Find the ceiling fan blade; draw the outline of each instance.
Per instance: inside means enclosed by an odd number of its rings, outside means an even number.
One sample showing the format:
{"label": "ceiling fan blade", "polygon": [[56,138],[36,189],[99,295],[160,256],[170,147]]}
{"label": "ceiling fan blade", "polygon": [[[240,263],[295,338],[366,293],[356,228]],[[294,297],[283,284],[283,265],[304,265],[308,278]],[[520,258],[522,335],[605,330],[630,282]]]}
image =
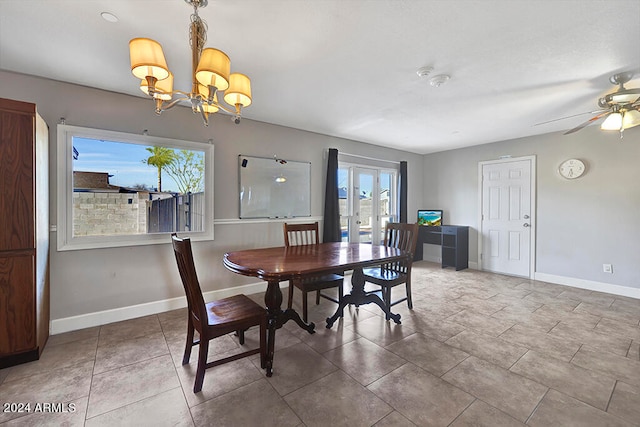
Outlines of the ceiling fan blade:
{"label": "ceiling fan blade", "polygon": [[592,111],[575,114],[570,116],[566,116],[564,117],[551,120],[538,123],[537,123],[533,126],[537,126],[545,124],[552,123],[558,121],[576,117],[587,114],[592,114],[604,112],[608,111],[610,110],[595,110],[597,111]]}
{"label": "ceiling fan blade", "polygon": [[591,118],[585,122],[572,129],[571,129],[564,133],[564,135],[567,135],[578,131],[584,128],[594,122],[603,117],[605,117],[612,113],[614,111],[608,110]]}

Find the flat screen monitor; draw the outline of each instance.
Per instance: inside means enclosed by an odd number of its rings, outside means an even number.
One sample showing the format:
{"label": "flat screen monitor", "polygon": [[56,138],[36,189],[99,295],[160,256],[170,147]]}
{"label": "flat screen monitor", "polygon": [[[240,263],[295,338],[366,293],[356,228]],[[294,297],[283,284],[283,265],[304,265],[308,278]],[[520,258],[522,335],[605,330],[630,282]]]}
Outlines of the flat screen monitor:
{"label": "flat screen monitor", "polygon": [[417,221],[419,225],[430,226],[441,226],[442,224],[443,210],[418,210]]}

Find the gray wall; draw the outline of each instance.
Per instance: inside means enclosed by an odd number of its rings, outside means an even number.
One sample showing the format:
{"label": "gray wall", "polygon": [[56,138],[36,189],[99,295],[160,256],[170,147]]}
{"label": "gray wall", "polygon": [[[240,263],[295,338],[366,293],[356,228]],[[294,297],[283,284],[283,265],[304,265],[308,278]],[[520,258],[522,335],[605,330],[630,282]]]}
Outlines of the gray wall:
{"label": "gray wall", "polygon": [[[311,162],[311,184],[312,188],[311,215],[316,218],[322,216],[327,148],[333,148],[352,154],[395,161],[408,160],[409,182],[409,212],[417,210],[422,203],[422,156],[371,145],[244,119],[240,125],[234,125],[228,116],[215,115],[207,129],[189,108],[177,107],[156,117],[151,100],[17,74],[0,71],[0,97],[32,102],[50,127],[50,154],[51,224],[57,224],[56,200],[57,158],[56,124],[62,116],[67,120],[65,124],[140,134],[147,128],[150,135],[203,142],[212,139],[215,146],[215,176],[214,195],[215,240],[210,242],[194,242],[194,248],[200,281],[204,292],[257,282],[253,279],[228,272],[221,263],[225,251],[254,247],[282,245],[282,223],[274,221],[255,222],[238,220],[237,156],[241,154],[266,157],[276,156],[287,159]],[[56,234],[51,232],[51,316],[52,320],[184,296],[170,245],[159,245],[57,252],[55,248]]]}
{"label": "gray wall", "polygon": [[[640,209],[640,169],[637,164],[640,154],[640,127],[629,129],[621,141],[618,133],[603,132],[595,124],[569,136],[558,133],[536,136],[431,154],[424,157],[424,191],[424,208],[443,208],[446,223],[470,225],[470,261],[478,262],[479,201],[478,196],[478,162],[496,159],[504,155],[519,156],[536,155],[537,190],[536,277],[548,277],[567,278],[564,283],[581,285],[581,280],[640,289],[640,223],[638,216]],[[573,180],[562,179],[557,170],[560,163],[569,158],[579,158],[586,162],[587,171],[581,178]],[[613,264],[613,274],[603,273],[603,263]]]}

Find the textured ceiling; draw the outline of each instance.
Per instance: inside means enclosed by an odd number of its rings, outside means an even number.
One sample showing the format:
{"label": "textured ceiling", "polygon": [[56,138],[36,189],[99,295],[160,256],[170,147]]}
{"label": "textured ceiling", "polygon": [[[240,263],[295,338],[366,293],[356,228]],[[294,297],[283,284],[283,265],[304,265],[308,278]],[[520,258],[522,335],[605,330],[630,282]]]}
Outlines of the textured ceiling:
{"label": "textured ceiling", "polygon": [[[587,114],[536,126],[540,122],[597,110],[597,98],[616,89],[608,80],[612,74],[626,70],[637,74],[627,87],[640,87],[640,0],[212,0],[199,14],[209,25],[207,46],[219,48],[231,56],[232,70],[251,76],[254,102],[244,113],[245,118],[421,153],[426,153],[569,129],[591,117]],[[191,64],[187,29],[192,8],[182,0],[0,0],[0,69],[24,73],[144,97],[129,69],[128,42],[133,37],[150,37],[160,42],[175,77],[174,88],[189,91]],[[429,77],[446,73],[452,78],[439,88],[429,85]],[[415,72],[422,66],[434,67],[430,76],[421,79]],[[116,23],[107,22],[99,15],[106,10],[120,18]]]}

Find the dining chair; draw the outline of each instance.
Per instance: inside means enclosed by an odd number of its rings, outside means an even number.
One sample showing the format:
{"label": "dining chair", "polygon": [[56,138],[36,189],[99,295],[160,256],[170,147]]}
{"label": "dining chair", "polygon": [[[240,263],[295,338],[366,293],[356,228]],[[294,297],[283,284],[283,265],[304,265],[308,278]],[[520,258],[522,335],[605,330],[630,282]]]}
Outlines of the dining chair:
{"label": "dining chair", "polygon": [[[339,304],[343,296],[343,275],[339,274],[323,274],[325,275],[302,279],[295,279],[290,281],[288,297],[288,308],[292,307],[294,287],[300,289],[303,295],[303,319],[306,324],[308,315],[308,310],[307,293],[316,291],[316,304],[320,304],[320,297]],[[318,221],[314,223],[296,224],[283,223],[285,246],[315,245],[319,243],[319,232]],[[338,287],[338,299],[334,298],[321,292],[321,290],[329,289]]]}
{"label": "dining chair", "polygon": [[[413,308],[411,292],[411,269],[417,241],[419,227],[418,224],[392,223],[387,223],[385,230],[384,245],[388,247],[394,247],[411,253],[410,257],[400,262],[387,263],[376,267],[363,269],[364,278],[366,282],[369,282],[380,286],[380,289],[372,292],[382,292],[382,298],[385,304],[389,309],[396,304],[406,301],[409,309]],[[406,296],[391,303],[391,292],[392,288],[403,283],[406,285]],[[391,319],[387,313],[386,320]]]}
{"label": "dining chair", "polygon": [[[265,308],[261,306],[246,296],[241,294],[215,301],[205,303],[198,280],[195,267],[190,238],[179,238],[176,233],[172,233],[172,243],[180,275],[186,294],[188,306],[188,325],[186,342],[182,365],[189,364],[192,346],[199,345],[198,361],[193,392],[197,393],[201,391],[206,369],[259,353],[262,368],[266,367],[266,342],[267,314]],[[259,326],[260,334],[260,344],[259,348],[246,351],[213,361],[207,362],[208,357],[209,341],[234,332],[238,335],[240,345],[244,345],[244,332],[252,326]],[[194,331],[198,332],[200,338],[194,341]]]}

